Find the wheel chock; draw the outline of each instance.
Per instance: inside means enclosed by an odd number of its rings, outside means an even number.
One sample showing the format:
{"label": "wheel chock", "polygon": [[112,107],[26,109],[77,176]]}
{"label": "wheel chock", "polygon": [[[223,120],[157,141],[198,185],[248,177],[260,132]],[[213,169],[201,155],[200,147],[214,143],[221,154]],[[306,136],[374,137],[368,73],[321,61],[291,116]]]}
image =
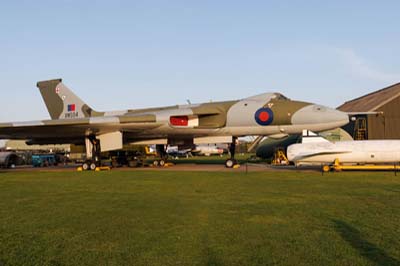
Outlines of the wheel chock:
{"label": "wheel chock", "polygon": [[237,169],[241,167],[240,164],[237,164],[233,166],[233,169]]}
{"label": "wheel chock", "polygon": [[82,172],[83,171],[83,167],[79,167],[76,169],[78,172]]}
{"label": "wheel chock", "polygon": [[102,167],[96,167],[95,171],[98,171],[96,172],[101,171],[109,171],[112,169],[110,167],[106,166]]}

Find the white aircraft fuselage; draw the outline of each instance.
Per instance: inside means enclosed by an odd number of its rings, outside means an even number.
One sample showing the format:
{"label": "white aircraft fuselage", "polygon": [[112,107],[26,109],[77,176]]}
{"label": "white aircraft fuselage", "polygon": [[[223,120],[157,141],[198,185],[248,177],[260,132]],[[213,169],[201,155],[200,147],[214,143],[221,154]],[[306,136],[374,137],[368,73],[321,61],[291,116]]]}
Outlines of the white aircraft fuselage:
{"label": "white aircraft fuselage", "polygon": [[307,164],[318,164],[333,163],[337,158],[341,163],[348,164],[364,164],[391,163],[400,162],[400,140],[368,140],[364,141],[345,141],[333,143],[328,141],[294,144],[288,147],[287,154],[289,161],[295,162],[296,165]]}

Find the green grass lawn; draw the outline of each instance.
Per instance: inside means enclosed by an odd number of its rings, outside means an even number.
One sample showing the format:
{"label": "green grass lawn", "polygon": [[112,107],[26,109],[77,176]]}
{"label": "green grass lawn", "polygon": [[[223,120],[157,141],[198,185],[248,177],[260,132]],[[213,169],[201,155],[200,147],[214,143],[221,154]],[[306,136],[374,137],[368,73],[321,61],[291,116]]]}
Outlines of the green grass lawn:
{"label": "green grass lawn", "polygon": [[112,171],[108,172],[66,172],[0,173],[0,265],[337,265],[400,265],[400,177],[390,173],[363,173],[359,172],[326,174],[290,171],[286,172],[259,172],[246,174],[242,172],[200,172],[138,171],[126,172]]}

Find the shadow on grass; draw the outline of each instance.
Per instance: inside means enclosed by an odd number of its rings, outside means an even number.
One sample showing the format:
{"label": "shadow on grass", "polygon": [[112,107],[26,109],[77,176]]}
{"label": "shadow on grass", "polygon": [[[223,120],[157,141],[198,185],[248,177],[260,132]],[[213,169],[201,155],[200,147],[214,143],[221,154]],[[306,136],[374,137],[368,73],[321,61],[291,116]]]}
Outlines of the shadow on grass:
{"label": "shadow on grass", "polygon": [[222,265],[221,261],[218,259],[217,255],[212,248],[208,247],[207,247],[205,251],[205,255],[206,263],[207,266],[218,266]]}
{"label": "shadow on grass", "polygon": [[362,238],[361,233],[357,229],[342,221],[338,220],[333,220],[335,225],[335,229],[346,242],[347,242],[363,256],[375,265],[379,266],[383,265],[390,266],[400,265],[400,261],[394,258],[389,256],[386,252],[375,245]]}
{"label": "shadow on grass", "polygon": [[219,258],[218,257],[216,250],[211,246],[209,240],[207,232],[206,234],[204,234],[202,239],[202,243],[204,247],[203,254],[204,264],[208,266],[219,266],[223,265]]}

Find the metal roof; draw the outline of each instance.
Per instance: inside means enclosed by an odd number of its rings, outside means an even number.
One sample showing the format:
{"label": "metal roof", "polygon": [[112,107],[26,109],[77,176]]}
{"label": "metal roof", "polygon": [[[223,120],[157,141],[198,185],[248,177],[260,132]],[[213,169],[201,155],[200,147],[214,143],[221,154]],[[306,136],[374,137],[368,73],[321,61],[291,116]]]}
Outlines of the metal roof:
{"label": "metal roof", "polygon": [[338,109],[345,112],[367,112],[378,111],[379,108],[396,98],[400,96],[400,83],[398,83],[382,89],[352,100],[345,103],[337,108]]}

